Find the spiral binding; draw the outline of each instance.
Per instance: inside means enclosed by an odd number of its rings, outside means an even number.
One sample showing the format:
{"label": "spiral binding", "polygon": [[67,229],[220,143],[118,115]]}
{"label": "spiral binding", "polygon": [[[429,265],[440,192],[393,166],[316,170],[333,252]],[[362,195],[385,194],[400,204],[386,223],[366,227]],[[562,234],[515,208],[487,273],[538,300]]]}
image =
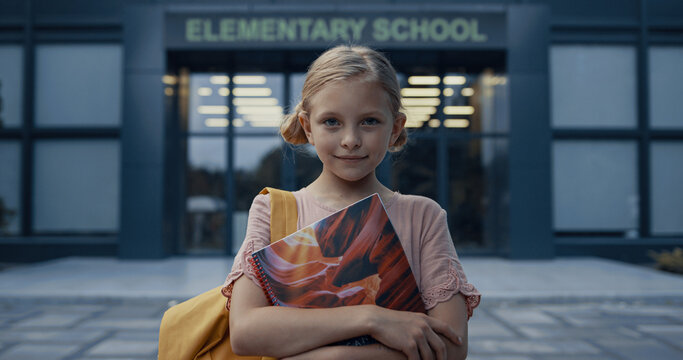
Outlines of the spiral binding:
{"label": "spiral binding", "polygon": [[269,282],[267,278],[264,270],[256,254],[252,254],[252,256],[249,260],[252,266],[256,271],[256,276],[259,281],[264,292],[272,305],[277,306],[281,306],[280,302],[275,295]]}

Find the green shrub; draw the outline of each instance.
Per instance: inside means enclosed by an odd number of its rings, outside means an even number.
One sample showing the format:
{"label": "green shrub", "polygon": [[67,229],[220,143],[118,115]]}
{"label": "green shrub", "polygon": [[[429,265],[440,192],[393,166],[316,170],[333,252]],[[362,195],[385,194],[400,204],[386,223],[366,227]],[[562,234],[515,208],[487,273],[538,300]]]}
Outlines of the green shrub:
{"label": "green shrub", "polygon": [[677,247],[671,252],[664,250],[661,252],[652,251],[652,250],[648,252],[649,256],[656,261],[656,267],[662,270],[676,273],[683,274],[683,249]]}

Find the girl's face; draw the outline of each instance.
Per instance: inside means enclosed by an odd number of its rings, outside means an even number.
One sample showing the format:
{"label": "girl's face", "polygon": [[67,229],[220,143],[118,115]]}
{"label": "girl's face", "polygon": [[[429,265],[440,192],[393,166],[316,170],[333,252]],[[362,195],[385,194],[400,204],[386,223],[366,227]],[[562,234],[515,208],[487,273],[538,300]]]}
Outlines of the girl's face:
{"label": "girl's face", "polygon": [[323,172],[348,182],[358,181],[374,175],[375,168],[380,164],[387,152],[389,145],[394,143],[403,129],[405,118],[402,114],[394,120],[388,96],[377,81],[367,81],[363,76],[346,80],[336,81],[326,85],[316,94],[309,99],[310,112],[301,114],[300,120],[310,143],[315,146],[316,151],[323,164]]}

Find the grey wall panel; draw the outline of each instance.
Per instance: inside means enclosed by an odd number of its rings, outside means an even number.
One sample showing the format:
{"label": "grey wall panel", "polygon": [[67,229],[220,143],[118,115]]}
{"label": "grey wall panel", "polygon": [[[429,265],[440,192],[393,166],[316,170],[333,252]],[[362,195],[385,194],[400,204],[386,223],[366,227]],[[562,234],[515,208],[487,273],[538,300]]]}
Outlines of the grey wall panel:
{"label": "grey wall panel", "polygon": [[510,103],[510,141],[509,145],[510,197],[510,228],[509,249],[511,258],[550,258],[554,256],[554,244],[552,240],[550,174],[550,143],[548,57],[550,15],[547,6],[510,6],[508,14],[509,47],[508,54],[508,64]]}
{"label": "grey wall panel", "polygon": [[119,236],[119,257],[124,258],[136,259],[153,258],[161,258],[165,256],[164,249],[164,241],[162,230],[163,214],[162,210],[163,198],[163,170],[162,166],[125,164],[122,170],[123,176],[122,181],[121,218],[122,224]]}
{"label": "grey wall panel", "polygon": [[123,115],[121,135],[122,149],[121,229],[119,248],[119,256],[123,258],[157,258],[165,256],[165,239],[163,235],[164,207],[164,153],[165,133],[163,86],[161,81],[165,68],[163,8],[158,6],[136,6],[126,7],[124,14],[124,54]]}
{"label": "grey wall panel", "polygon": [[560,23],[574,23],[579,24],[589,22],[611,21],[620,22],[628,21],[631,22],[638,22],[640,11],[640,0],[621,0],[617,2],[609,0],[542,0],[534,2],[548,4],[551,10],[552,24]]}

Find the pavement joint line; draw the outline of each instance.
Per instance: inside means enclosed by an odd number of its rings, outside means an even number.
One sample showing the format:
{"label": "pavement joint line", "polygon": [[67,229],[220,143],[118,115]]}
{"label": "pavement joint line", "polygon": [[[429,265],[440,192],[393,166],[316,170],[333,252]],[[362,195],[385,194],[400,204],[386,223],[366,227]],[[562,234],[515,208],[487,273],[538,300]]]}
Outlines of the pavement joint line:
{"label": "pavement joint line", "polygon": [[78,351],[73,354],[62,359],[63,360],[69,360],[78,359],[85,356],[88,351],[98,345],[98,344],[111,338],[116,334],[117,330],[109,330],[104,333],[101,337],[88,343],[81,347]]}
{"label": "pavement joint line", "polygon": [[593,339],[585,339],[586,342],[600,350],[602,354],[606,354],[618,360],[631,360],[626,358],[625,358],[619,354],[614,352],[602,345],[598,343]]}
{"label": "pavement joint line", "polygon": [[491,311],[486,311],[487,315],[498,322],[499,323],[505,328],[509,330],[518,337],[522,339],[532,340],[524,334],[524,333],[512,326],[506,321],[493,312]]}
{"label": "pavement joint line", "polygon": [[661,337],[660,337],[655,334],[649,333],[651,332],[638,331],[637,328],[638,324],[634,325],[635,329],[632,329],[635,331],[640,334],[642,338],[650,339],[654,340],[671,347],[676,350],[683,353],[683,347],[679,346],[676,344],[665,338]]}

